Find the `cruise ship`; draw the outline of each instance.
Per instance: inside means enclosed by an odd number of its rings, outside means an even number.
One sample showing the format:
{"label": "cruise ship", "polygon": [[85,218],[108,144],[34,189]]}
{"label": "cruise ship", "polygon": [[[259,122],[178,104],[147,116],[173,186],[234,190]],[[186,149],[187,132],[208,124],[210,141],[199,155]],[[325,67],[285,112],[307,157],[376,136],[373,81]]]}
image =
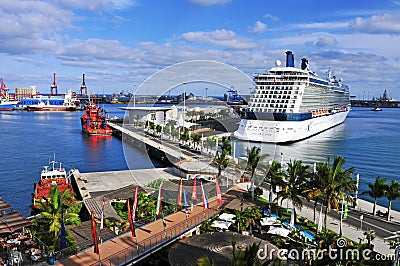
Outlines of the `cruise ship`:
{"label": "cruise ship", "polygon": [[286,51],[286,67],[281,66],[281,60],[275,60],[275,67],[271,68],[268,72],[254,75],[255,88],[250,97],[249,105],[241,114],[241,119],[238,130],[234,132],[234,136],[239,139],[259,142],[282,143],[298,141],[310,137],[344,122],[350,110],[349,89],[341,80],[332,75],[331,69],[328,73],[327,78],[322,78],[308,68],[308,59],[302,58],[301,68],[296,68],[294,64],[294,54],[290,51]]}

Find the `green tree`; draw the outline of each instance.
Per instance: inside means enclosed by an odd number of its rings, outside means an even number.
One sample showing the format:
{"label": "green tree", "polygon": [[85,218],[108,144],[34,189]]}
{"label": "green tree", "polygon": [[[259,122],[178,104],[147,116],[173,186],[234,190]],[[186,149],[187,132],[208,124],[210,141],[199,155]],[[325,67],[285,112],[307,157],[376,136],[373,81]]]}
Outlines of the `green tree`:
{"label": "green tree", "polygon": [[260,247],[260,243],[255,242],[250,245],[246,246],[246,250],[236,250],[236,241],[232,239],[232,252],[233,256],[232,263],[233,266],[256,266],[261,265],[261,263],[257,255]]}
{"label": "green tree", "polygon": [[246,150],[247,154],[247,159],[246,170],[250,175],[250,189],[252,198],[254,198],[254,181],[256,170],[259,165],[259,163],[263,161],[267,156],[267,154],[261,154],[261,148],[253,146],[252,149],[248,149]]}
{"label": "green tree", "polygon": [[374,183],[372,183],[368,182],[367,184],[369,188],[369,190],[366,190],[362,192],[362,195],[367,195],[375,199],[374,200],[373,210],[372,212],[374,216],[376,215],[376,211],[377,199],[382,197],[385,196],[385,193],[388,188],[387,184],[386,183],[387,180],[379,177],[380,176],[377,176]]}
{"label": "green tree", "polygon": [[58,249],[59,247],[61,232],[60,233],[62,220],[66,226],[67,225],[72,224],[76,225],[80,224],[79,212],[82,206],[74,200],[73,192],[66,190],[61,193],[57,186],[53,186],[50,191],[48,198],[44,201],[37,202],[41,215],[33,220],[34,226],[39,238],[45,243],[54,249]]}
{"label": "green tree", "polygon": [[269,190],[270,188],[269,196],[269,200],[270,206],[273,201],[273,193],[276,193],[277,189],[278,186],[282,186],[283,185],[283,181],[284,175],[282,171],[282,167],[280,163],[275,160],[273,160],[264,179],[267,183],[268,181],[270,185]]}
{"label": "green tree", "polygon": [[212,161],[217,165],[218,169],[218,176],[216,177],[219,177],[224,169],[227,167],[230,161],[229,154],[227,150],[222,150],[221,152],[217,152],[216,156],[214,157]]}
{"label": "green tree", "polygon": [[281,205],[283,200],[287,200],[291,201],[292,205],[292,209],[290,225],[294,225],[296,218],[296,212],[295,208],[297,207],[301,209],[303,205],[302,201],[301,196],[304,195],[304,190],[306,186],[306,181],[309,174],[309,166],[304,164],[299,160],[295,160],[292,162],[291,160],[288,164],[287,172],[285,180],[283,182],[283,189],[277,193],[277,199],[281,199]]}
{"label": "green tree", "polygon": [[192,140],[196,145],[196,147],[198,147],[200,143],[201,139],[201,135],[197,133],[196,133],[192,135]]}
{"label": "green tree", "polygon": [[388,201],[387,214],[387,219],[389,222],[390,218],[390,215],[391,211],[392,201],[400,198],[400,183],[399,183],[395,180],[391,180],[391,182],[388,187],[385,194],[389,202]]}
{"label": "green tree", "polygon": [[339,156],[335,155],[332,166],[331,164],[330,157],[328,157],[326,162],[317,164],[316,174],[318,179],[320,180],[320,186],[314,192],[314,196],[321,196],[324,200],[327,206],[325,210],[324,224],[326,229],[327,223],[327,214],[329,210],[331,210],[332,206],[339,211],[339,205],[342,200],[352,201],[352,198],[346,194],[346,191],[350,193],[354,192],[356,189],[356,181],[353,179],[352,174],[355,169],[353,168],[343,169],[345,162],[344,157]]}

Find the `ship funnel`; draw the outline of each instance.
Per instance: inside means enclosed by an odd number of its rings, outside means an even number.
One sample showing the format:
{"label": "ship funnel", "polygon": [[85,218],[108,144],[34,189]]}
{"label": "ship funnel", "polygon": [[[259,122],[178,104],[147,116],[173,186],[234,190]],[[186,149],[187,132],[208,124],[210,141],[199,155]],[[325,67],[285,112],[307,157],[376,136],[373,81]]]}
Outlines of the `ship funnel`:
{"label": "ship funnel", "polygon": [[291,51],[287,51],[286,54],[286,67],[294,67],[294,55]]}
{"label": "ship funnel", "polygon": [[302,70],[307,70],[309,69],[308,65],[309,67],[308,59],[304,58],[300,59],[302,60],[301,67]]}

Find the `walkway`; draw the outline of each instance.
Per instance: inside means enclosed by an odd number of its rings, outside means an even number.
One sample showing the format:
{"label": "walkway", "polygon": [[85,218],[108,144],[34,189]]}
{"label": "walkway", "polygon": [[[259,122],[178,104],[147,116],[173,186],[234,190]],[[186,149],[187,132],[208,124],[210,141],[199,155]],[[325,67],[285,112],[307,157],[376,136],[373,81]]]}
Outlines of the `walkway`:
{"label": "walkway", "polygon": [[[220,210],[217,205],[216,199],[212,199],[209,204],[210,208],[205,210],[200,206],[194,206],[187,220],[183,211],[165,217],[166,229],[164,230],[161,218],[136,230],[136,238],[131,237],[131,232],[126,233],[99,245],[100,253],[100,257],[93,252],[93,247],[58,262],[57,265],[64,265],[68,266],[79,265],[122,265],[132,262],[136,262],[162,247],[174,241],[185,233],[198,226],[205,220],[220,212]],[[236,197],[234,189],[231,193],[228,193],[223,196],[223,206]]]}

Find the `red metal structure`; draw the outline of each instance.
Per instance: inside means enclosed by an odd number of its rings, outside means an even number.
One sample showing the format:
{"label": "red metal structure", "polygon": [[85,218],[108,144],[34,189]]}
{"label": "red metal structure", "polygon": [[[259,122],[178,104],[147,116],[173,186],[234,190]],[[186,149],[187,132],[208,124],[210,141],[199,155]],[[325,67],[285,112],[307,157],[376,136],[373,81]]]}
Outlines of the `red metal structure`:
{"label": "red metal structure", "polygon": [[[56,94],[58,94],[58,90],[56,82],[56,74],[54,71],[53,76],[53,82],[50,88],[50,95],[58,95]],[[55,94],[53,92],[54,89],[55,93]]]}

